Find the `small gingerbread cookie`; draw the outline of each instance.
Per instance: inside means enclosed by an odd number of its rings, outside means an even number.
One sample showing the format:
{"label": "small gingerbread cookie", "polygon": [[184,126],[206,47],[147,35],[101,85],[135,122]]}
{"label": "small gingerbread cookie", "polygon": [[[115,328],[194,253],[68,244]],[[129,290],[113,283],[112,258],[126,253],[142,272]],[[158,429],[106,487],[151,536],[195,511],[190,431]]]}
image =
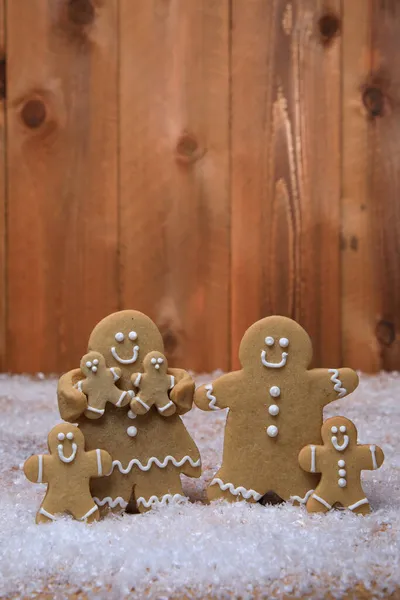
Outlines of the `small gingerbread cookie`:
{"label": "small gingerbread cookie", "polygon": [[110,402],[117,407],[121,407],[128,404],[133,394],[128,391],[123,391],[116,387],[115,383],[121,377],[121,370],[117,367],[106,368],[106,363],[104,358],[100,353],[92,351],[82,357],[80,365],[81,370],[86,378],[77,382],[76,387],[87,396],[88,404],[84,413],[87,418],[92,419],[98,419],[104,414],[106,402]]}
{"label": "small gingerbread cookie", "polygon": [[134,373],[131,378],[133,386],[139,390],[135,398],[131,400],[130,407],[134,414],[142,415],[149,411],[153,403],[160,414],[166,417],[173,415],[176,410],[175,404],[170,400],[169,391],[173,389],[175,382],[174,376],[167,373],[168,369],[168,365],[166,357],[160,352],[156,351],[152,351],[146,355],[143,361],[143,365],[144,373]]}
{"label": "small gingerbread cookie", "polygon": [[112,461],[110,454],[104,450],[97,449],[89,452],[85,452],[85,440],[81,431],[76,427],[69,424],[61,424],[54,427],[48,435],[48,441],[49,455],[35,455],[28,458],[24,465],[24,473],[30,481],[38,483],[47,483],[48,487],[45,497],[36,516],[36,523],[55,521],[57,514],[68,513],[78,520],[90,522],[99,519],[99,511],[90,493],[89,484],[90,478],[101,477],[110,472]]}
{"label": "small gingerbread cookie", "polygon": [[208,494],[210,500],[221,498],[231,501],[244,500],[255,503],[269,492],[273,492],[282,499],[305,503],[318,483],[319,475],[303,472],[298,463],[298,454],[305,445],[311,443],[320,444],[320,432],[323,420],[323,408],[329,403],[350,394],[358,385],[358,375],[350,369],[309,369],[312,358],[312,343],[305,330],[297,322],[282,316],[269,316],[255,323],[246,331],[240,344],[239,355],[242,369],[219,377],[211,384],[197,388],[194,401],[200,409],[208,411],[229,408],[226,424],[222,466],[209,485]]}
{"label": "small gingerbread cookie", "polygon": [[373,445],[357,445],[357,430],[353,422],[346,418],[339,416],[328,419],[323,425],[321,431],[323,445],[309,445],[302,449],[299,455],[299,465],[306,471],[312,473],[321,473],[321,480],[306,504],[308,512],[328,512],[336,503],[354,512],[365,514],[370,513],[370,506],[361,485],[360,474],[361,470],[373,470],[379,468],[384,460],[384,454],[380,447]]}

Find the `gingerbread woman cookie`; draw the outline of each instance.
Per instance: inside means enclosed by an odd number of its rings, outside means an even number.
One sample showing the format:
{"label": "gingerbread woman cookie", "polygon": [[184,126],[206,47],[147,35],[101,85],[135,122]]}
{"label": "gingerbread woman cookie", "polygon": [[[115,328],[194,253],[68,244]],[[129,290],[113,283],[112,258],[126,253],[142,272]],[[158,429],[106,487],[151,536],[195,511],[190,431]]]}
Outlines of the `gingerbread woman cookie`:
{"label": "gingerbread woman cookie", "polygon": [[37,455],[29,457],[24,465],[24,472],[27,478],[32,482],[48,484],[46,495],[36,516],[36,523],[54,521],[57,514],[68,513],[78,520],[90,522],[100,519],[98,507],[94,502],[89,489],[89,482],[91,478],[99,478],[106,474],[110,471],[112,463],[111,457],[106,451],[98,449],[89,452],[85,452],[85,440],[83,434],[78,428],[68,424],[61,424],[56,426],[49,432],[48,440],[49,455]]}
{"label": "gingerbread woman cookie", "polygon": [[243,369],[224,375],[211,384],[199,388],[195,395],[195,402],[202,410],[215,410],[229,408],[225,431],[223,461],[220,469],[208,488],[209,499],[225,498],[231,501],[244,499],[250,502],[256,502],[269,492],[274,492],[283,500],[292,500],[305,503],[319,481],[319,475],[303,472],[298,463],[298,453],[308,443],[319,443],[323,406],[350,393],[358,386],[358,375],[350,369],[308,369],[312,358],[312,346],[310,338],[301,326],[289,318],[278,316],[271,316],[258,321],[247,330],[240,344],[239,356]]}
{"label": "gingerbread woman cookie", "polygon": [[173,389],[175,382],[174,376],[167,373],[168,369],[168,363],[166,357],[160,352],[154,351],[147,354],[143,361],[143,367],[144,373],[134,373],[131,378],[133,386],[139,390],[136,396],[130,401],[130,407],[133,412],[138,415],[144,414],[150,410],[151,406],[155,405],[159,413],[166,417],[170,416],[175,413],[176,407],[169,397],[169,391]]}
{"label": "gingerbread woman cookie", "polygon": [[[60,378],[58,388],[58,398],[60,413],[63,419],[77,424],[84,434],[88,449],[105,448],[113,458],[111,476],[91,481],[91,490],[96,503],[103,509],[122,510],[129,505],[142,513],[157,505],[185,500],[180,475],[184,474],[190,477],[200,477],[201,465],[199,451],[179,416],[190,410],[193,401],[194,383],[190,375],[183,370],[168,368],[168,376],[174,376],[175,386],[170,390],[169,397],[177,410],[169,418],[155,410],[151,410],[142,415],[137,415],[128,407],[118,407],[109,402],[105,406],[105,412],[100,420],[86,418],[87,398],[75,385],[85,377],[81,369],[72,370]],[[107,368],[121,369],[121,377],[115,383],[119,390],[133,393],[132,375],[143,371],[145,357],[153,351],[163,354],[164,350],[162,337],[156,325],[145,314],[132,310],[126,310],[109,315],[97,324],[89,337],[88,352],[96,351],[104,357]]]}
{"label": "gingerbread woman cookie", "polygon": [[339,416],[328,419],[323,425],[321,431],[323,445],[309,445],[302,449],[299,455],[299,465],[306,471],[312,473],[321,473],[321,480],[306,504],[308,512],[328,512],[336,503],[355,512],[365,514],[370,513],[370,506],[362,488],[360,477],[361,470],[373,470],[379,468],[384,460],[384,454],[380,447],[373,445],[357,445],[357,430],[353,422],[346,418]]}
{"label": "gingerbread woman cookie", "polygon": [[115,367],[107,368],[104,357],[100,353],[92,351],[82,357],[80,365],[82,373],[87,377],[77,382],[76,386],[81,392],[87,396],[88,404],[84,413],[87,418],[92,419],[98,419],[104,414],[106,402],[110,402],[117,407],[125,406],[130,402],[133,392],[122,391],[116,387],[115,382],[119,380],[121,376],[121,369]]}

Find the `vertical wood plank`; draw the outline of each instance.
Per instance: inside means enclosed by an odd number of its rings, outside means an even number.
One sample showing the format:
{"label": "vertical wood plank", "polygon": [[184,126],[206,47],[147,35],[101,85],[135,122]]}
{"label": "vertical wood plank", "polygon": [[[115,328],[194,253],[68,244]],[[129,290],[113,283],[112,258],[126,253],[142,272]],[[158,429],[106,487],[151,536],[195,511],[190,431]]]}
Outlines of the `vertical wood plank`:
{"label": "vertical wood plank", "polygon": [[400,366],[400,207],[399,199],[400,195],[400,55],[399,50],[400,28],[400,3],[395,0],[377,0],[372,3],[372,18],[373,28],[372,35],[373,53],[372,70],[366,94],[366,103],[370,110],[372,134],[370,143],[372,149],[370,167],[372,173],[373,221],[376,233],[374,249],[377,289],[380,298],[376,332],[380,348],[382,368],[386,370],[398,370]]}
{"label": "vertical wood plank", "polygon": [[329,3],[311,0],[276,0],[267,3],[262,0],[233,0],[232,78],[232,358],[236,365],[237,350],[243,332],[251,322],[272,313],[288,315],[299,321],[309,332],[314,342],[315,364],[338,364],[341,358],[340,339],[340,35],[340,1],[336,0]]}
{"label": "vertical wood plank", "polygon": [[376,327],[380,301],[380,287],[376,277],[376,247],[374,201],[371,191],[371,169],[373,156],[371,151],[372,119],[363,102],[368,101],[372,54],[371,48],[372,22],[371,3],[362,0],[343,3],[343,36],[342,75],[343,80],[342,113],[342,233],[342,327],[343,361],[346,365],[368,372],[375,372],[381,368],[380,348],[376,337]]}
{"label": "vertical wood plank", "polygon": [[228,104],[229,100],[228,51],[229,16],[228,1],[146,0],[121,0],[120,21],[121,96],[120,100],[121,178],[121,274],[123,307],[131,306],[149,314],[161,329],[170,363],[206,372],[219,367],[229,368],[229,153]]}
{"label": "vertical wood plank", "polygon": [[8,317],[7,368],[13,371],[63,371],[76,365],[85,350],[90,329],[105,314],[118,308],[117,230],[117,0],[61,0],[56,2],[13,0],[7,3],[8,93],[7,123],[8,129]]}
{"label": "vertical wood plank", "polygon": [[5,102],[6,82],[5,39],[5,10],[4,0],[0,0],[0,372],[5,369],[6,329],[6,230],[5,226],[6,216],[6,192],[5,188],[6,174],[5,149],[5,137],[6,133],[5,126]]}

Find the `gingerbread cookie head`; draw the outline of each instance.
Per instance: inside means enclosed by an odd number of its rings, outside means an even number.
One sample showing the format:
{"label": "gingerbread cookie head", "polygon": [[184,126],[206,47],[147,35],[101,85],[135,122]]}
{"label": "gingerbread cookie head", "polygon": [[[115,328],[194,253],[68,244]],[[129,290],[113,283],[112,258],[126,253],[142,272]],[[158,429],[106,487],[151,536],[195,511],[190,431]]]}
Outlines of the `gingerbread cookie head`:
{"label": "gingerbread cookie head", "polygon": [[167,375],[168,365],[166,358],[161,352],[156,351],[152,351],[147,354],[143,361],[143,367],[146,372],[152,372],[156,371],[162,375]]}
{"label": "gingerbread cookie head", "polygon": [[84,355],[81,360],[80,364],[80,368],[83,374],[87,377],[91,374],[95,374],[98,370],[98,369],[106,366],[105,360],[102,354],[98,352],[91,352],[91,353]]}
{"label": "gingerbread cookie head", "polygon": [[96,325],[89,338],[88,350],[98,352],[104,357],[108,367],[119,367],[122,371],[122,378],[125,384],[129,383],[127,380],[133,372],[139,371],[145,356],[151,351],[155,350],[164,352],[162,337],[157,327],[149,317],[137,311],[131,310],[124,310],[110,315],[106,317]]}
{"label": "gingerbread cookie head", "polygon": [[245,333],[240,344],[239,357],[243,368],[255,374],[270,373],[278,371],[284,367],[286,372],[296,369],[307,369],[312,359],[312,343],[306,331],[296,322],[283,316],[269,316],[255,323]]}
{"label": "gingerbread cookie head", "polygon": [[79,451],[83,451],[85,446],[84,436],[78,428],[69,424],[60,424],[51,430],[48,437],[48,447],[51,454],[57,456],[64,463],[70,463],[74,461]]}
{"label": "gingerbread cookie head", "polygon": [[323,443],[328,447],[332,447],[337,451],[342,452],[347,449],[350,450],[357,445],[357,431],[353,422],[346,418],[341,416],[329,418],[322,426],[321,432]]}

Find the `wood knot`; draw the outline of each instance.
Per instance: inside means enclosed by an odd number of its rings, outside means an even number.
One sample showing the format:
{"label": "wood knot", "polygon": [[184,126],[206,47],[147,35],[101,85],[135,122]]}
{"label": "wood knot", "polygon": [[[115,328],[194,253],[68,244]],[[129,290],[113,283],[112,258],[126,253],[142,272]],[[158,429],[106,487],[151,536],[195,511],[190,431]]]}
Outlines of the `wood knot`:
{"label": "wood knot", "polygon": [[333,40],[340,32],[340,19],[336,14],[332,13],[325,13],[319,18],[318,23],[318,28],[319,30],[321,43],[325,46],[330,45]]}
{"label": "wood knot", "polygon": [[195,161],[199,159],[204,153],[204,151],[202,152],[196,138],[193,134],[185,133],[179,137],[176,147],[176,158],[179,162],[187,164]]}
{"label": "wood knot", "polygon": [[27,101],[23,106],[21,110],[21,118],[24,124],[28,127],[32,129],[37,129],[43,124],[46,119],[47,114],[46,107],[44,103],[41,99],[35,98]]}
{"label": "wood knot", "polygon": [[381,345],[387,346],[391,346],[395,340],[396,336],[395,325],[390,321],[385,320],[381,320],[377,323],[375,334],[378,341]]}
{"label": "wood knot", "polygon": [[69,0],[68,7],[68,16],[71,22],[78,26],[86,26],[93,22],[95,15],[95,10],[91,0]]}
{"label": "wood knot", "polygon": [[384,94],[380,88],[375,86],[367,86],[363,92],[362,97],[363,103],[368,112],[371,118],[375,118],[384,115],[385,99]]}

